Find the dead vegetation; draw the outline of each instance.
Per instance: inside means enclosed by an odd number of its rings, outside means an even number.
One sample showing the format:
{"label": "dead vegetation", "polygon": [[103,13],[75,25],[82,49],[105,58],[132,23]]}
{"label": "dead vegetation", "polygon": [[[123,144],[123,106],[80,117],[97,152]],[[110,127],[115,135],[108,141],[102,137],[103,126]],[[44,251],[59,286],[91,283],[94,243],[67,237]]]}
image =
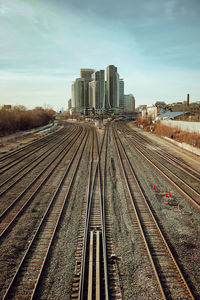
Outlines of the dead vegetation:
{"label": "dead vegetation", "polygon": [[16,106],[9,109],[1,108],[0,111],[0,135],[3,136],[20,131],[26,130],[38,127],[45,125],[54,120],[55,112],[51,109],[45,109],[41,107],[38,107],[32,110],[28,110],[23,106]]}
{"label": "dead vegetation", "polygon": [[147,131],[153,131],[156,135],[163,136],[170,138],[174,140],[182,143],[183,142],[196,147],[199,148],[200,148],[200,135],[196,133],[193,133],[182,131],[180,129],[168,126],[161,124],[158,120],[158,122],[152,124],[151,121],[152,120],[142,120],[142,118],[141,117],[136,120],[136,122],[137,126],[142,128]]}
{"label": "dead vegetation", "polygon": [[200,148],[200,135],[196,133],[193,133],[182,131],[180,129],[164,125],[163,125],[158,122],[157,122],[154,127],[154,131],[157,135],[164,136],[168,137],[175,140],[179,142],[183,142],[199,148]]}

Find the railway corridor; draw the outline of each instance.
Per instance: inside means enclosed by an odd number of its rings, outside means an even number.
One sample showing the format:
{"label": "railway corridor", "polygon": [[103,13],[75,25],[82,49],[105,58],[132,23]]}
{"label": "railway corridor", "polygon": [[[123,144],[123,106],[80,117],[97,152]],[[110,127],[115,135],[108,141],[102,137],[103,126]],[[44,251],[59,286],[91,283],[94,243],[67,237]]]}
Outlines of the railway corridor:
{"label": "railway corridor", "polygon": [[[139,299],[197,299],[200,294],[200,259],[198,255],[200,248],[199,205],[200,201],[198,184],[199,172],[181,161],[169,153],[165,163],[164,152],[135,132],[120,122],[111,122],[101,130],[97,130],[95,127],[81,124],[65,124],[63,128],[23,148],[0,157],[1,178],[0,183],[1,210],[0,265],[2,271],[0,276],[0,295],[1,299]],[[166,174],[161,174],[157,164],[153,167],[153,162],[158,158],[154,156],[150,162],[150,149],[154,149],[163,160],[161,165],[173,168]],[[182,187],[177,178],[172,184],[173,177],[168,178],[170,171],[183,181],[185,176],[190,190],[187,194],[187,186]],[[166,196],[169,190],[171,194]]]}

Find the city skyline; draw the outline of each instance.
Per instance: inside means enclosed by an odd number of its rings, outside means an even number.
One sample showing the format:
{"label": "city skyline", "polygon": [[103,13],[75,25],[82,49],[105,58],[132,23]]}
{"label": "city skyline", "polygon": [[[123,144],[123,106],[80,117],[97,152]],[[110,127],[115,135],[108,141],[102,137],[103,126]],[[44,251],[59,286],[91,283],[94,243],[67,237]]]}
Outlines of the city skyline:
{"label": "city skyline", "polygon": [[158,101],[165,101],[169,103],[186,100],[187,93],[191,94],[191,101],[200,101],[199,89],[200,67],[200,42],[198,38],[200,29],[199,13],[200,9],[200,1],[172,0],[161,1],[155,0],[143,1],[135,1],[127,0],[118,4],[112,0],[99,2],[88,0],[82,2],[78,0],[71,1],[35,0],[26,1],[22,0],[0,0],[0,36],[1,40],[0,73],[0,104],[24,105],[30,108],[43,105],[50,105],[56,110],[62,107],[67,108],[67,101],[71,96],[71,85],[76,75],[76,70],[86,67],[100,70],[105,66],[111,64],[118,66],[119,74],[123,74],[125,94],[133,93],[136,100],[136,106],[144,104],[150,105]]}
{"label": "city skyline", "polygon": [[106,67],[106,72],[103,70],[97,70],[88,68],[84,68],[80,69],[80,77],[75,79],[72,84],[71,97],[68,101],[69,114],[72,114],[73,112],[81,114],[94,114],[133,112],[135,111],[135,97],[131,94],[124,94],[124,80],[120,78],[120,74],[118,73],[117,66],[110,65]]}

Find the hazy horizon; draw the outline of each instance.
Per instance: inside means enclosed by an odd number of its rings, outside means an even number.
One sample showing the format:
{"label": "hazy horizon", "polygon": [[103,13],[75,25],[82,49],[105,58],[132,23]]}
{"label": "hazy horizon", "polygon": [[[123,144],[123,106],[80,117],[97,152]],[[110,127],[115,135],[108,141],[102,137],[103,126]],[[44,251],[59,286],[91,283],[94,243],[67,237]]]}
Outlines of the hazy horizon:
{"label": "hazy horizon", "polygon": [[0,32],[1,44],[0,67],[0,104],[24,105],[28,108],[33,108],[37,106],[49,105],[57,110],[62,107],[66,109],[68,100],[71,96],[71,83],[80,76],[80,68],[106,69],[108,65],[113,64],[117,67],[120,77],[124,79],[125,85],[125,94],[132,93],[135,97],[137,106],[144,104],[150,105],[158,101],[169,103],[186,100],[187,93],[189,93],[191,101],[200,101],[199,87],[200,69],[200,42],[199,38],[200,24],[199,16],[200,10],[200,0],[167,0],[163,1],[155,0],[144,1],[128,0],[118,3],[113,0],[97,2],[90,0],[83,1],[77,0],[69,1],[59,0],[55,1],[51,0],[0,0]]}

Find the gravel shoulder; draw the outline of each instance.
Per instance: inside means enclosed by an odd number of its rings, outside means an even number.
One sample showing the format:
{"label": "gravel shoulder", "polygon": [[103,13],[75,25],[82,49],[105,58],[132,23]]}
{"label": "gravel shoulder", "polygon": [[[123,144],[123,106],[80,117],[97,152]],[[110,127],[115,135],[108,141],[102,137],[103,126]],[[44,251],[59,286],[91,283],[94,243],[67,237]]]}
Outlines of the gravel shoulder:
{"label": "gravel shoulder", "polygon": [[[144,191],[149,203],[152,208],[161,227],[165,237],[175,257],[189,284],[192,291],[197,298],[200,294],[200,258],[198,254],[200,251],[200,217],[198,209],[192,205],[191,205],[189,201],[165,179],[145,160],[135,150],[125,143],[125,146],[143,190]],[[161,139],[151,134],[142,132],[143,135],[149,137],[157,143],[163,148],[180,158],[185,160],[186,162],[190,161],[191,165],[198,170],[197,162],[193,154],[180,151],[177,147],[173,147]],[[165,192],[170,190],[172,191],[172,195],[171,199],[165,199]],[[183,214],[184,210],[190,212],[190,214]],[[152,189],[154,184],[156,185],[156,190]]]}

